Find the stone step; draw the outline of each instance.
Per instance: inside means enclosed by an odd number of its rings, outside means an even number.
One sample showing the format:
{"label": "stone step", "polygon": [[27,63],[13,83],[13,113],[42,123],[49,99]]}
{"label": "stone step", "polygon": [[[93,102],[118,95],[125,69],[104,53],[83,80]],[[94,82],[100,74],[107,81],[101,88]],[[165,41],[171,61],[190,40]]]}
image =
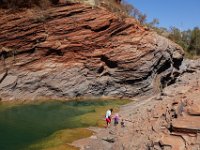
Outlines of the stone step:
{"label": "stone step", "polygon": [[162,137],[160,141],[160,144],[162,147],[169,146],[171,147],[171,150],[185,150],[185,144],[182,138],[178,136],[168,135],[166,135]]}
{"label": "stone step", "polygon": [[196,104],[196,105],[191,106],[193,107],[188,108],[188,114],[192,116],[200,116],[200,106]]}
{"label": "stone step", "polygon": [[191,133],[196,133],[200,132],[200,117],[196,116],[185,116],[187,117],[182,117],[172,121],[172,131],[176,132]]}

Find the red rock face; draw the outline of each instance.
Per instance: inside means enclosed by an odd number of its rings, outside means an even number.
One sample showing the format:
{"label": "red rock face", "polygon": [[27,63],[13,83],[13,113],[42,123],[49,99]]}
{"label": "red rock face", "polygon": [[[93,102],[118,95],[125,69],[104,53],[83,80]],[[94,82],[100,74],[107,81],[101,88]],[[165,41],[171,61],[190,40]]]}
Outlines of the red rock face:
{"label": "red rock face", "polygon": [[2,48],[1,54],[2,58],[0,72],[0,91],[2,98],[20,98],[54,97],[58,98],[80,96],[106,96],[129,97],[149,91],[150,94],[158,85],[153,81],[162,80],[163,84],[168,84],[166,81],[174,79],[173,73],[178,71],[183,57],[183,51],[179,46],[149,30],[142,27],[133,19],[129,18],[122,19],[103,8],[98,8],[92,9],[91,7],[80,4],[69,4],[67,5],[61,5],[44,11],[28,10],[16,13],[11,13],[1,10],[0,17],[0,48]]}
{"label": "red rock face", "polygon": [[121,2],[121,0],[115,0],[116,3],[120,4]]}

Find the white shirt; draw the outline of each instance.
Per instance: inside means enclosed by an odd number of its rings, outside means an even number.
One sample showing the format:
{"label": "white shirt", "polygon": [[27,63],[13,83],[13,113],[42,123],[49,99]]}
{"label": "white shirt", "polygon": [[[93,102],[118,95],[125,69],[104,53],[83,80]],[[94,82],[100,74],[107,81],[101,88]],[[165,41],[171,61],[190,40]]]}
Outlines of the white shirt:
{"label": "white shirt", "polygon": [[109,118],[111,115],[111,111],[109,110],[107,110],[106,114],[106,118]]}

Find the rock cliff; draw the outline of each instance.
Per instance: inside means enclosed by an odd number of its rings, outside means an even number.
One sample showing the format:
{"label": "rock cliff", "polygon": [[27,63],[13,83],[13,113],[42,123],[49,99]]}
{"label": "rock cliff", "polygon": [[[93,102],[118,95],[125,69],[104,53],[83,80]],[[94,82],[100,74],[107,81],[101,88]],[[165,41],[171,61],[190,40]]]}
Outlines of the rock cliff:
{"label": "rock cliff", "polygon": [[109,129],[90,128],[96,132],[96,134],[90,137],[85,139],[81,139],[77,141],[73,142],[73,145],[85,150],[102,149],[111,150],[115,149],[120,150],[198,150],[200,147],[200,120],[199,122],[200,114],[200,94],[199,96],[200,90],[200,60],[187,60],[184,62],[187,67],[187,71],[183,74],[179,76],[176,83],[170,86],[166,87],[163,91],[164,95],[161,95],[160,99],[157,99],[157,95],[152,95],[143,97],[139,97],[134,102],[129,104],[122,107],[119,113],[124,120],[125,127],[115,126],[112,123]]}
{"label": "rock cliff", "polygon": [[7,10],[0,10],[0,53],[1,57],[0,66],[0,94],[2,99],[31,99],[44,97],[59,98],[86,96],[102,96],[125,97],[131,97],[139,94],[150,93],[158,91],[162,84],[164,86],[174,80],[179,73],[179,69],[184,55],[182,50],[179,46],[144,27],[140,26],[136,20],[129,18],[123,18],[110,12],[103,8],[92,8],[88,5],[78,4],[68,4],[54,7],[47,10],[39,11],[34,9],[24,10],[20,12],[11,13]]}

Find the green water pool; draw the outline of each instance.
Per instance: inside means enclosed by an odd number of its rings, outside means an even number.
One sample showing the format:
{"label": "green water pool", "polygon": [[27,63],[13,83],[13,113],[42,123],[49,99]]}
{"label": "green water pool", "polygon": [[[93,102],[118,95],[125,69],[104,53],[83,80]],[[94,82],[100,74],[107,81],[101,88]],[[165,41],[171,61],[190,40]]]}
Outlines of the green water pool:
{"label": "green water pool", "polygon": [[62,101],[58,101],[40,102],[24,104],[8,104],[6,103],[0,104],[0,150],[15,150],[38,149],[53,149],[51,148],[60,149],[65,149],[68,143],[83,137],[90,136],[92,132],[82,128],[90,126],[102,126],[104,123],[104,115],[106,110],[112,107],[116,110],[120,107],[118,106],[125,104],[129,102],[128,100],[88,100],[84,101],[77,100],[73,101],[66,102]]}

